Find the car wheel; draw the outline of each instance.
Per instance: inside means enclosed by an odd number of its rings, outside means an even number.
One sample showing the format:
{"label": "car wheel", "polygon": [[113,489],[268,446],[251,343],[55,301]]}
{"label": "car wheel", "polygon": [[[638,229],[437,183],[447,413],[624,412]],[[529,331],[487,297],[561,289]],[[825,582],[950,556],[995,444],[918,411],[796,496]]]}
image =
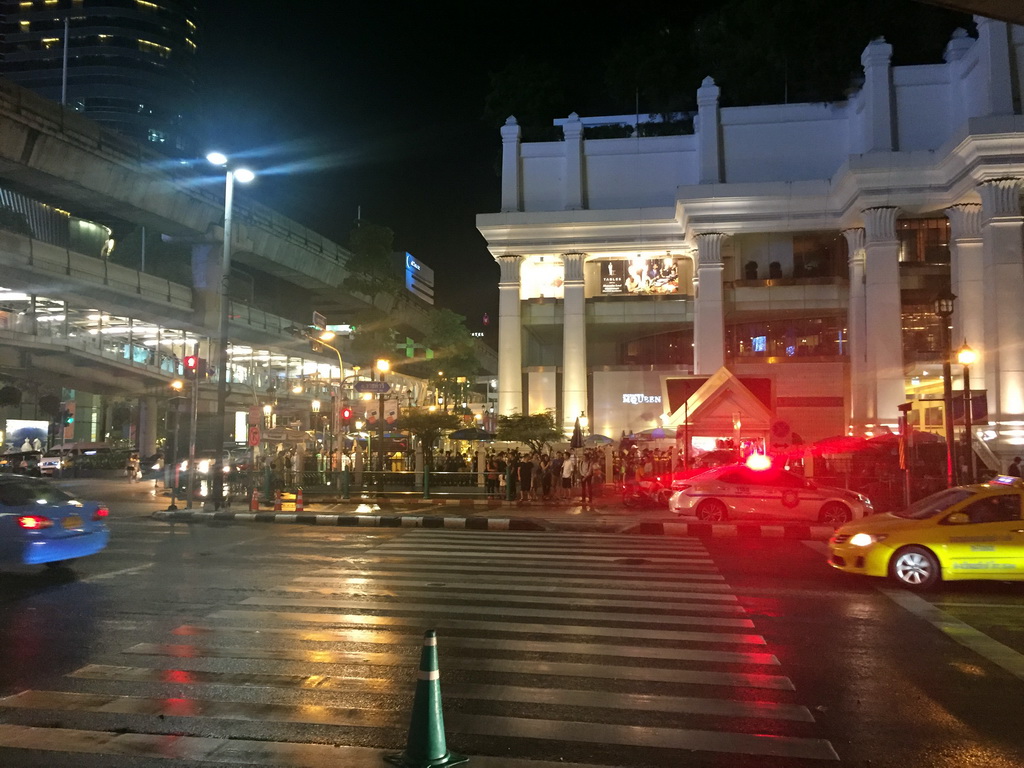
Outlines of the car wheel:
{"label": "car wheel", "polygon": [[708,499],[701,502],[697,508],[696,512],[698,519],[707,522],[720,522],[728,519],[728,514],[726,505],[718,499]]}
{"label": "car wheel", "polygon": [[890,561],[889,572],[892,579],[903,586],[915,589],[926,590],[937,584],[941,579],[941,567],[935,555],[924,547],[911,546],[899,550]]}
{"label": "car wheel", "polygon": [[660,506],[668,508],[673,492],[672,490],[666,488],[658,492],[658,498]]}
{"label": "car wheel", "polygon": [[849,508],[845,505],[839,502],[829,502],[823,506],[820,512],[819,519],[821,523],[831,525],[840,525],[852,520],[852,514]]}
{"label": "car wheel", "polygon": [[623,502],[626,507],[632,509],[637,508],[642,505],[642,500],[639,494],[632,493],[624,495]]}
{"label": "car wheel", "polygon": [[45,562],[45,567],[51,570],[62,570],[69,569],[75,560],[74,558],[64,560]]}

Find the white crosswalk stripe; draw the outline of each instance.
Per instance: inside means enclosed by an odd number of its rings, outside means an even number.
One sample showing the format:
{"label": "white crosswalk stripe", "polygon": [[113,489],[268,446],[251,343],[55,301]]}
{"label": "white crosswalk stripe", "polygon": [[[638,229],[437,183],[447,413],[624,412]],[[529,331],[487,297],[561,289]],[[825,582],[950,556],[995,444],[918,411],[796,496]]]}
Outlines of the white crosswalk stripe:
{"label": "white crosswalk stripe", "polygon": [[[778,660],[698,540],[637,536],[411,529],[355,554],[345,554],[222,608],[206,611],[198,623],[180,624],[161,642],[131,642],[121,649],[119,664],[98,660],[74,670],[58,690],[27,690],[0,700],[0,747],[108,755],[111,767],[129,756],[267,765],[369,765],[404,742],[424,629],[436,629],[449,748],[472,755],[472,765],[545,768],[551,755],[601,755],[601,765],[651,764],[676,751],[692,765],[720,765],[731,754],[767,768],[834,763],[838,758]],[[201,723],[232,723],[232,739],[209,737]],[[288,729],[315,727],[333,735],[304,739]],[[150,726],[126,734],[117,725],[126,717]],[[42,726],[37,718],[56,714],[59,726]],[[323,740],[366,746],[323,748]]]}

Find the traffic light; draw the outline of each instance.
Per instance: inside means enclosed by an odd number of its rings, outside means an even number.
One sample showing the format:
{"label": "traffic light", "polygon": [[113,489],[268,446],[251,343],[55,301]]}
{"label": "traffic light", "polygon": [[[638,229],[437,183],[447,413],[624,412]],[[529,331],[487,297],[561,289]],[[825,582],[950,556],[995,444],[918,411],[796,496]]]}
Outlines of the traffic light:
{"label": "traffic light", "polygon": [[183,360],[184,373],[186,377],[195,378],[202,378],[206,376],[206,361],[197,355],[186,355]]}
{"label": "traffic light", "polygon": [[350,426],[352,421],[353,411],[351,407],[347,405],[345,405],[341,408],[340,413],[341,421],[342,425],[346,427]]}
{"label": "traffic light", "polygon": [[71,426],[74,422],[74,412],[67,409],[61,410],[60,418],[61,424],[65,426]]}

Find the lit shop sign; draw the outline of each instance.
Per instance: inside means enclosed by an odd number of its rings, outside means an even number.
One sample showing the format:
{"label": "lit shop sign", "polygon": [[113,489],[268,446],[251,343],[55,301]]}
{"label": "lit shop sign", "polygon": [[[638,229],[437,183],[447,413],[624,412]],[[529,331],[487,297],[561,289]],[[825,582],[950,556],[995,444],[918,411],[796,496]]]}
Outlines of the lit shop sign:
{"label": "lit shop sign", "polygon": [[677,293],[679,285],[678,269],[674,258],[670,257],[649,259],[639,256],[622,260],[599,260],[601,279],[601,293],[605,295],[624,294],[660,294]]}
{"label": "lit shop sign", "polygon": [[636,393],[624,393],[622,396],[624,404],[659,404],[663,401],[660,395],[648,395]]}

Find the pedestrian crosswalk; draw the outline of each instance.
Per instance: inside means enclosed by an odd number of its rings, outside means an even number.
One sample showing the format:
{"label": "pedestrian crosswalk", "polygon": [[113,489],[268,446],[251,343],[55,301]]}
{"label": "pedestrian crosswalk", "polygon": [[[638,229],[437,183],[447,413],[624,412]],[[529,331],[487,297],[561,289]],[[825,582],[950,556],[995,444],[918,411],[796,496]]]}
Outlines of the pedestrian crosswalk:
{"label": "pedestrian crosswalk", "polygon": [[125,643],[115,655],[92,658],[47,690],[26,690],[0,700],[0,755],[66,752],[102,756],[110,766],[128,765],[131,758],[205,761],[258,766],[381,766],[381,754],[402,748],[407,731],[422,631],[437,630],[446,732],[449,745],[479,766],[667,765],[772,766],[831,764],[839,759],[784,668],[699,540],[583,533],[458,531],[411,529],[356,554],[349,553],[301,574],[283,572],[278,582],[174,627],[163,639]]}

